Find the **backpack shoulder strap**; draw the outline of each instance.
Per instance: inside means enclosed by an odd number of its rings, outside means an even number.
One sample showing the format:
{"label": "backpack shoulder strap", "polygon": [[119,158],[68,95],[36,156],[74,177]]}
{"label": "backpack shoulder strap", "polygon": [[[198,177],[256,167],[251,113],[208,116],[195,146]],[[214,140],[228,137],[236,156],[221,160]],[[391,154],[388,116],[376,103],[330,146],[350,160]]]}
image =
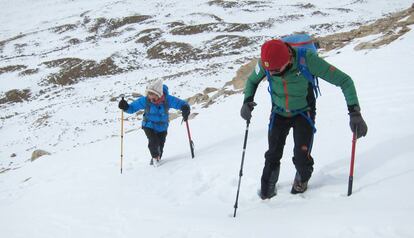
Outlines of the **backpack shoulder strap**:
{"label": "backpack shoulder strap", "polygon": [[311,84],[313,88],[314,93],[316,98],[319,96],[317,95],[321,95],[320,91],[317,77],[316,77],[310,73],[312,72],[310,72],[306,62],[306,57],[307,49],[305,48],[298,48],[298,67],[300,72]]}
{"label": "backpack shoulder strap", "polygon": [[169,108],[167,99],[167,95],[165,95],[164,102],[164,108],[165,114],[169,115],[168,114]]}

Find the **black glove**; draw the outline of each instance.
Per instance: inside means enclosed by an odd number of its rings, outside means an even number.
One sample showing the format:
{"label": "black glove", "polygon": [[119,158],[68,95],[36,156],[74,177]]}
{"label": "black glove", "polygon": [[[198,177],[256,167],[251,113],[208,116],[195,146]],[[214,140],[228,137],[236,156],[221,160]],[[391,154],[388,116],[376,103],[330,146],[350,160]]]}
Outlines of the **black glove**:
{"label": "black glove", "polygon": [[347,107],[349,108],[350,124],[351,130],[353,133],[357,133],[356,136],[358,138],[363,137],[361,136],[366,136],[368,128],[360,112],[360,108],[358,106],[355,106],[351,107]]}
{"label": "black glove", "polygon": [[128,110],[129,106],[127,102],[127,101],[124,100],[124,98],[123,96],[118,105],[119,108],[125,111],[126,110]]}
{"label": "black glove", "polygon": [[251,113],[256,105],[258,105],[254,102],[247,102],[245,103],[244,103],[241,109],[240,113],[241,117],[247,121],[249,121],[250,120],[252,116]]}
{"label": "black glove", "polygon": [[186,104],[182,106],[181,109],[184,122],[185,121],[187,121],[190,114],[190,108],[188,104]]}

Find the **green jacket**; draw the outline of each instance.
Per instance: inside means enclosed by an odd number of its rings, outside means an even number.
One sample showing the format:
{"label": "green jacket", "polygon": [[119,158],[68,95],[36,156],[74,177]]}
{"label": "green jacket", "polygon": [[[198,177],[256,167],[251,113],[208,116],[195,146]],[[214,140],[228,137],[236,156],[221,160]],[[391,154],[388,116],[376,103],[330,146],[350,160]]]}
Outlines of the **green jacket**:
{"label": "green jacket", "polygon": [[[308,85],[309,81],[300,72],[298,68],[298,58],[295,56],[293,66],[282,76],[272,76],[271,81],[272,103],[277,106],[272,110],[283,116],[289,117],[298,114],[299,112],[292,113],[288,112],[303,109],[303,111],[309,110],[308,103],[306,98],[308,94]],[[330,64],[320,57],[311,51],[307,51],[306,56],[306,64],[309,70],[313,75],[323,79],[332,84],[340,87],[345,97],[346,102],[348,106],[359,105],[356,90],[353,81],[349,76]],[[266,75],[260,60],[259,60],[254,70],[248,78],[245,85],[244,94],[244,102],[253,101],[258,85]],[[276,111],[276,107],[283,109],[284,112]],[[297,49],[295,49],[295,55],[299,55]]]}

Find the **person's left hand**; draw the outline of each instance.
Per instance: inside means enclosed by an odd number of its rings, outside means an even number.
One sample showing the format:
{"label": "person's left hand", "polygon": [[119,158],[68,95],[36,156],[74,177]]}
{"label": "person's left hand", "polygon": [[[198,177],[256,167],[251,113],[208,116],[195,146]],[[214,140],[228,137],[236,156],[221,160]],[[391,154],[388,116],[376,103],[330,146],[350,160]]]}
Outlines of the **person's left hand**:
{"label": "person's left hand", "polygon": [[367,129],[367,125],[362,117],[361,113],[358,111],[354,111],[349,113],[350,119],[350,124],[351,130],[353,133],[357,133],[356,136],[358,138],[363,137],[361,136],[366,136],[368,128]]}
{"label": "person's left hand", "polygon": [[185,121],[187,121],[190,114],[190,108],[188,104],[186,104],[182,106],[181,109],[184,122]]}

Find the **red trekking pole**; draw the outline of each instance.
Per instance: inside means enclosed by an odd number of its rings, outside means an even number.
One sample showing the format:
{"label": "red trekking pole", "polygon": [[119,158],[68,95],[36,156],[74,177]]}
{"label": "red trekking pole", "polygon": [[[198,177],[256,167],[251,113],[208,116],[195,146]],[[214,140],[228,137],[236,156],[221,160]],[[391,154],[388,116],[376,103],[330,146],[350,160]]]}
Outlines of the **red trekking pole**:
{"label": "red trekking pole", "polygon": [[191,153],[192,158],[194,158],[194,144],[191,138],[190,130],[189,127],[188,120],[184,121],[186,122],[187,133],[188,135],[190,147]]}
{"label": "red trekking pole", "polygon": [[356,143],[357,139],[356,136],[357,132],[355,132],[354,134],[353,132],[352,147],[351,157],[350,172],[348,186],[348,194],[346,195],[350,196],[352,193],[353,178],[354,166],[355,155]]}

